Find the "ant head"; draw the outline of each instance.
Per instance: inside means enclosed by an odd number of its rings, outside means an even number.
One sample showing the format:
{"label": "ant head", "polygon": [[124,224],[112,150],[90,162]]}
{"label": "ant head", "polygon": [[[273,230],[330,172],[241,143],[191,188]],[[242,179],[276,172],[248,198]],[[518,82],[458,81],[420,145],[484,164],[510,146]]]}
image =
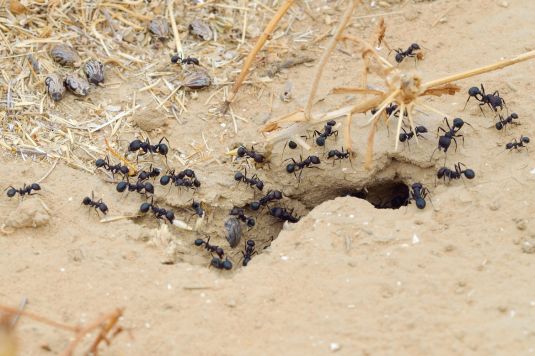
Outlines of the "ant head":
{"label": "ant head", "polygon": [[529,143],[530,141],[529,137],[523,136],[521,138],[521,142],[525,143]]}
{"label": "ant head", "polygon": [[296,143],[293,141],[289,141],[288,144],[289,148],[292,149],[296,149],[297,147],[297,143]]}
{"label": "ant head", "polygon": [[320,160],[318,156],[309,156],[309,158],[312,164],[320,164]]}
{"label": "ant head", "polygon": [[140,149],[143,143],[141,140],[137,139],[135,140],[133,140],[129,145],[128,151],[136,151]]}
{"label": "ant head", "polygon": [[475,176],[475,172],[471,169],[466,169],[464,172],[465,177],[468,179],[473,179]]}
{"label": "ant head", "polygon": [[232,268],[232,262],[230,260],[226,259],[226,260],[222,262],[222,265],[223,269],[227,270],[231,270]]}
{"label": "ant head", "polygon": [[274,199],[278,200],[282,199],[282,193],[280,191],[274,190],[276,191],[272,191],[271,194],[273,198]]}
{"label": "ant head", "polygon": [[330,150],[328,153],[327,157],[330,158],[332,158],[336,156],[337,151],[335,150]]}
{"label": "ant head", "polygon": [[495,125],[495,126],[497,130],[501,130],[503,129],[503,125],[502,122],[497,122]]}
{"label": "ant head", "polygon": [[426,205],[426,200],[421,197],[420,197],[414,202],[416,202],[416,206],[420,209],[424,209]]}
{"label": "ant head", "polygon": [[201,185],[201,183],[198,179],[194,179],[193,181],[193,185],[197,188],[199,188]]}
{"label": "ant head", "polygon": [[263,181],[259,180],[256,183],[256,187],[260,190],[262,191],[264,186],[264,185]]}
{"label": "ant head", "polygon": [[194,241],[194,245],[196,246],[200,246],[204,244],[206,242],[202,239],[197,239]]}
{"label": "ant head", "polygon": [[474,97],[477,95],[482,94],[480,88],[476,87],[471,87],[468,92],[469,96]]}
{"label": "ant head", "polygon": [[146,182],[144,186],[146,192],[153,194],[154,194],[154,187],[151,183],[147,182]]}
{"label": "ant head", "polygon": [[424,126],[416,126],[415,130],[417,134],[418,133],[427,133],[428,131],[426,127]]}
{"label": "ant head", "polygon": [[120,171],[123,175],[127,175],[129,173],[129,169],[128,166],[121,166],[119,170],[120,170]]}
{"label": "ant head", "polygon": [[402,53],[397,53],[395,57],[395,59],[397,63],[401,63],[403,61],[404,57]]}
{"label": "ant head", "polygon": [[158,146],[159,153],[164,156],[168,154],[169,149],[167,145],[163,143],[160,143]]}
{"label": "ant head", "polygon": [[282,208],[278,207],[273,207],[275,208],[271,208],[270,212],[272,216],[278,217],[282,215],[283,211]]}
{"label": "ant head", "polygon": [[[91,202],[92,201],[91,198],[87,197],[85,197],[82,202],[82,204],[87,205],[89,205]],[[12,190],[11,188],[9,192],[8,190],[8,197],[10,192],[10,191],[15,189],[13,187]]]}
{"label": "ant head", "polygon": [[295,172],[296,165],[293,163],[289,163],[286,167],[286,171],[289,173],[291,173]]}
{"label": "ant head", "polygon": [[175,55],[171,56],[171,61],[174,65],[175,64],[180,60],[181,60],[181,56],[178,54],[173,54]]}
{"label": "ant head", "polygon": [[246,222],[247,226],[251,227],[251,228],[255,226],[255,222],[254,218],[250,217],[248,217]]}
{"label": "ant head", "polygon": [[453,123],[453,127],[460,129],[464,124],[465,122],[460,118],[454,118]]}
{"label": "ant head", "polygon": [[325,144],[325,138],[324,136],[320,136],[316,138],[316,144],[319,146],[324,146]]}
{"label": "ant head", "polygon": [[[39,184],[35,183],[31,184],[31,189],[34,190],[41,190],[41,188]],[[528,141],[529,143],[529,138]]]}
{"label": "ant head", "polygon": [[518,115],[515,113],[513,113],[509,116],[513,119],[518,119]]}
{"label": "ant head", "polygon": [[441,167],[437,172],[437,178],[439,178],[439,179],[443,177],[447,171],[449,169],[446,167]]}
{"label": "ant head", "polygon": [[241,146],[237,149],[237,153],[239,157],[243,157],[245,154],[247,150],[246,149],[244,146]]}
{"label": "ant head", "polygon": [[175,219],[175,215],[174,215],[173,211],[169,211],[171,210],[168,211],[167,210],[165,215],[167,219],[171,222]]}
{"label": "ant head", "polygon": [[250,207],[251,209],[256,211],[257,210],[260,208],[260,203],[257,201],[253,201],[255,202],[250,203]]}
{"label": "ant head", "polygon": [[11,198],[11,197],[15,196],[15,195],[17,192],[18,191],[14,188],[9,188],[7,191],[7,196]]}
{"label": "ant head", "polygon": [[195,201],[194,199],[192,203],[192,208],[195,209],[200,208],[200,203]]}
{"label": "ant head", "polygon": [[241,215],[243,212],[243,210],[237,207],[233,207],[229,213],[229,215]]}
{"label": "ant head", "polygon": [[169,183],[171,179],[171,177],[167,175],[165,175],[160,178],[160,183],[161,185],[165,185],[169,184]]}
{"label": "ant head", "polygon": [[334,120],[331,120],[327,121],[326,125],[331,126],[331,127],[336,125],[336,121]]}
{"label": "ant head", "polygon": [[98,208],[102,213],[107,214],[108,210],[108,208],[106,204],[101,202],[98,206]]}
{"label": "ant head", "polygon": [[401,142],[405,142],[407,138],[407,134],[405,133],[400,133],[399,136],[399,141]]}
{"label": "ant head", "polygon": [[264,157],[262,154],[255,154],[254,159],[256,163],[263,163],[265,158]]}
{"label": "ant head", "polygon": [[224,253],[224,252],[223,248],[222,248],[218,246],[217,247],[215,250],[215,253],[221,258],[223,257]]}
{"label": "ant head", "polygon": [[222,262],[219,258],[215,257],[213,258],[212,259],[210,264],[212,264],[210,265],[216,268],[220,268],[219,267],[222,263]]}
{"label": "ant head", "polygon": [[195,174],[193,170],[189,169],[184,169],[186,170],[183,170],[184,175],[190,178],[196,177],[195,176]]}
{"label": "ant head", "polygon": [[143,213],[147,213],[150,209],[152,204],[147,202],[143,202],[145,203],[142,203],[139,210]]}
{"label": "ant head", "polygon": [[411,43],[410,49],[415,50],[419,50],[421,49],[419,45],[417,43],[413,43],[412,45]]}
{"label": "ant head", "polygon": [[106,165],[106,161],[104,159],[100,158],[98,159],[97,159],[95,163],[97,168],[98,168],[102,167]]}
{"label": "ant head", "polygon": [[122,181],[117,184],[116,189],[119,192],[124,192],[126,189],[128,185],[128,182]]}
{"label": "ant head", "polygon": [[255,245],[255,241],[250,239],[248,241],[247,239],[246,245],[250,247],[254,247]]}
{"label": "ant head", "polygon": [[412,189],[415,190],[421,190],[423,187],[424,186],[420,183],[413,183],[412,185]]}
{"label": "ant head", "polygon": [[372,108],[371,110],[371,114],[374,115],[377,111],[379,109],[375,108]]}
{"label": "ant head", "polygon": [[505,149],[512,149],[513,147],[513,143],[507,143],[505,147],[507,148]]}

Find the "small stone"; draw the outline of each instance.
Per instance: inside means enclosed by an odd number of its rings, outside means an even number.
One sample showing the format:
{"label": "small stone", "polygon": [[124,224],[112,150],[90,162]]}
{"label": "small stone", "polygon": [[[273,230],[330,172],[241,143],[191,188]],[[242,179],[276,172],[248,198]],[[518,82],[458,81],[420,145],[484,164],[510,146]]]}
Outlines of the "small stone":
{"label": "small stone", "polygon": [[502,1],[499,3],[499,7],[500,6],[504,8],[508,8],[509,4],[507,1]]}
{"label": "small stone", "polygon": [[330,350],[333,352],[339,351],[341,348],[340,344],[336,343],[330,343]]}
{"label": "small stone", "polygon": [[522,231],[526,230],[527,226],[527,221],[524,219],[520,219],[521,218],[517,219],[513,219],[513,221],[515,221],[517,229],[521,231]]}
{"label": "small stone", "polygon": [[50,215],[38,199],[29,199],[29,198],[22,201],[15,210],[10,213],[5,224],[9,227],[18,228],[26,228],[31,227],[35,228],[48,225],[50,221]]}
{"label": "small stone", "polygon": [[535,252],[535,240],[526,240],[528,241],[524,241],[522,245],[522,252],[528,254],[534,254]]}
{"label": "small stone", "polygon": [[496,200],[494,201],[489,204],[489,208],[491,211],[495,211],[499,210],[500,206],[499,202]]}

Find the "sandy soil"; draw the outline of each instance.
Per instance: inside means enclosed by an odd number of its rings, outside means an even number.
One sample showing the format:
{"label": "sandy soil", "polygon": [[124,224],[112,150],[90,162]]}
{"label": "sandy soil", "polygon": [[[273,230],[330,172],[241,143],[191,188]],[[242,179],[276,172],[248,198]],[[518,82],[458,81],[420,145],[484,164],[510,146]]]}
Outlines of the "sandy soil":
{"label": "sandy soil", "polygon": [[[280,189],[286,194],[285,203],[303,217],[299,223],[283,226],[264,213],[258,214],[257,226],[244,236],[255,240],[262,253],[253,257],[249,266],[224,273],[208,268],[210,254],[192,245],[197,235],[144,217],[103,223],[79,203],[92,191],[110,206],[110,216],[134,215],[143,199],[133,193],[122,198],[101,174],[93,174],[59,163],[42,183],[41,195],[23,200],[3,198],[0,202],[1,231],[0,304],[16,306],[24,296],[30,301],[25,309],[68,324],[86,323],[118,306],[126,309],[120,324],[131,332],[120,334],[102,354],[159,355],[197,354],[216,355],[250,354],[253,350],[266,354],[482,354],[529,354],[535,352],[535,289],[532,284],[535,249],[535,165],[533,149],[505,153],[504,144],[521,135],[535,137],[535,125],[532,121],[534,61],[460,82],[462,93],[429,101],[439,110],[463,118],[473,126],[464,128],[465,144],[448,154],[448,167],[461,160],[476,172],[476,179],[435,184],[434,176],[444,157],[442,153],[429,160],[436,143],[435,133],[442,117],[419,115],[416,121],[429,129],[428,138],[394,153],[392,136],[381,130],[377,137],[374,170],[364,171],[362,161],[368,129],[363,115],[354,120],[352,140],[358,156],[352,161],[305,171],[301,184],[285,172],[281,159],[282,144],[274,148],[271,166],[256,170],[268,189]],[[403,48],[416,41],[425,47],[426,58],[416,66],[424,78],[430,79],[494,62],[505,57],[533,49],[535,2],[526,0],[492,1],[448,1],[436,0],[371,9],[368,3],[355,14],[403,12],[386,16],[388,44]],[[255,197],[251,189],[236,185],[232,178],[236,168],[223,153],[238,142],[261,142],[256,128],[268,118],[288,113],[304,105],[313,66],[301,65],[281,72],[262,92],[245,85],[232,109],[249,122],[238,121],[240,134],[234,135],[230,117],[209,121],[204,103],[213,91],[200,92],[198,99],[190,101],[184,125],[171,120],[150,135],[154,139],[166,135],[173,150],[169,165],[182,169],[175,156],[188,151],[189,144],[207,141],[215,161],[193,167],[203,183],[194,199],[202,201],[208,213],[201,230],[227,251],[237,266],[243,244],[231,251],[224,238],[223,223],[231,206],[243,206]],[[375,209],[367,200],[340,196],[393,182],[413,183],[419,181],[430,187],[432,202],[422,211],[413,204],[397,209]],[[358,77],[359,57],[348,48],[335,52],[320,88],[318,110],[341,106],[350,96],[326,96],[334,85],[349,86]],[[16,328],[22,355],[60,354],[72,335],[22,317]],[[468,88],[482,82],[490,90],[500,90],[510,110],[519,114],[519,124],[499,133],[488,109],[484,118],[474,101],[462,112]],[[20,159],[5,152],[1,158],[0,187],[35,182],[51,169],[51,163]],[[189,224],[191,195],[163,189],[156,194],[156,202],[176,210]],[[118,105],[131,99],[125,91],[111,86],[95,94],[92,100]],[[295,32],[313,26],[318,35],[333,25],[304,16],[292,26]],[[356,19],[348,32],[372,31],[374,17]],[[292,83],[293,100],[287,103],[277,99],[288,80]],[[304,46],[301,53],[317,58],[322,48]],[[120,134],[122,140],[131,140],[137,127]],[[315,14],[325,2],[315,2],[311,9]],[[127,83],[125,88],[141,88],[143,83]],[[341,11],[332,9],[326,13],[334,19]],[[286,150],[284,158],[299,156]],[[403,64],[409,69],[415,65],[410,60]]]}

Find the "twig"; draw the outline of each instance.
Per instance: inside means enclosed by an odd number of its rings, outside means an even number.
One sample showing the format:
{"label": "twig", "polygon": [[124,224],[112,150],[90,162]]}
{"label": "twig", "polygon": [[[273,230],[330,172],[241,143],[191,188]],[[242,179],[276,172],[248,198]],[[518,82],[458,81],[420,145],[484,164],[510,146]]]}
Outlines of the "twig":
{"label": "twig", "polygon": [[317,88],[323,72],[323,70],[329,58],[332,51],[341,37],[345,28],[349,22],[354,11],[357,5],[361,3],[361,0],[352,0],[345,12],[335,33],[335,34],[327,45],[320,59],[316,68],[316,72],[312,83],[307,102],[304,109],[304,114],[307,121],[310,119],[310,114],[313,103],[317,90]]}
{"label": "twig", "polygon": [[184,54],[181,42],[177,28],[173,7],[174,1],[167,1],[167,6],[169,14],[173,32],[174,37],[176,46],[177,53],[183,58]]}
{"label": "twig", "polygon": [[37,179],[36,183],[40,183],[46,179],[51,173],[55,168],[58,162],[59,162],[59,158],[57,158],[50,169],[49,170],[45,175],[38,180]]}

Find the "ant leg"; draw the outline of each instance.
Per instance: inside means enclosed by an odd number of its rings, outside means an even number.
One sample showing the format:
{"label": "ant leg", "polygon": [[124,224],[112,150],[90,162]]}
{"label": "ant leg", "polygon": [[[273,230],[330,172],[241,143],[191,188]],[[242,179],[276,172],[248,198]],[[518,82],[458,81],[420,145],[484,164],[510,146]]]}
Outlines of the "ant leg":
{"label": "ant leg", "polygon": [[438,147],[434,149],[429,161],[431,162],[434,155],[434,154],[438,148]]}
{"label": "ant leg", "polygon": [[463,141],[462,143],[464,148],[464,142],[465,144],[464,137],[463,135],[455,135],[455,137],[461,137]]}
{"label": "ant leg", "polygon": [[455,153],[457,150],[457,143],[455,137],[452,137],[453,142],[454,140],[455,146]]}
{"label": "ant leg", "polygon": [[462,111],[464,111],[468,103],[471,98],[471,97],[470,95],[465,103],[465,106],[464,106]]}

